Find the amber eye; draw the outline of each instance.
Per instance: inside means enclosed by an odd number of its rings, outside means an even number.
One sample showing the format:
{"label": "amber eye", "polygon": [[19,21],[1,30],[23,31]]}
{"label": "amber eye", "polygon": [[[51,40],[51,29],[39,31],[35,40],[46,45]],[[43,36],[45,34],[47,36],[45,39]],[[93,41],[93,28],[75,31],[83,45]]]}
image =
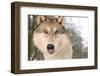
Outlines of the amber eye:
{"label": "amber eye", "polygon": [[58,34],[58,30],[57,31],[56,29],[55,34]]}
{"label": "amber eye", "polygon": [[46,30],[42,31],[45,33],[43,34],[48,34],[48,31]]}

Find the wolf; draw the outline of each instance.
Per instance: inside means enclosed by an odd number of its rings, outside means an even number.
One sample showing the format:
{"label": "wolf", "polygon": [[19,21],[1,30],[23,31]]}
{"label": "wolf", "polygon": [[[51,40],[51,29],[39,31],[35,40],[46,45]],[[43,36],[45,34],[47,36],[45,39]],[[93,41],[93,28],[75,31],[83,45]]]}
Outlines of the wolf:
{"label": "wolf", "polygon": [[69,37],[66,31],[64,24],[64,17],[62,16],[46,16],[40,15],[42,16],[37,16],[36,18],[37,26],[34,31],[33,33],[33,37],[32,39],[35,46],[43,53],[44,59],[44,60],[48,60],[61,59],[72,59],[72,57],[73,51],[71,42]]}

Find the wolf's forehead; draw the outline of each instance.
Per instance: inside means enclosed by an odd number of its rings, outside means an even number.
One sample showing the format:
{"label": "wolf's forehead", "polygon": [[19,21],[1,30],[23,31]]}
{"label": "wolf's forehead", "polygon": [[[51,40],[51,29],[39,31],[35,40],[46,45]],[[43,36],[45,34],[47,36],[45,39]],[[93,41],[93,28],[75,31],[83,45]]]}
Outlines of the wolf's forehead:
{"label": "wolf's forehead", "polygon": [[47,19],[44,23],[44,25],[52,27],[59,26],[58,21],[57,23],[56,19]]}
{"label": "wolf's forehead", "polygon": [[60,26],[57,22],[53,22],[49,23],[48,22],[44,25],[46,28],[53,29],[61,27]]}
{"label": "wolf's forehead", "polygon": [[48,24],[56,24],[56,22],[57,24],[56,19],[53,19],[47,18],[45,22]]}

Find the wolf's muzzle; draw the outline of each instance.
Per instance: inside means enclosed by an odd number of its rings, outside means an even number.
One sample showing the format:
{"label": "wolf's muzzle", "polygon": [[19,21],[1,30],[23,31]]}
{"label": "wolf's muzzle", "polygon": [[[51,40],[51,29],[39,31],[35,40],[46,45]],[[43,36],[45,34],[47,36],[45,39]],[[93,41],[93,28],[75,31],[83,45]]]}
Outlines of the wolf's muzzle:
{"label": "wolf's muzzle", "polygon": [[47,46],[48,52],[49,54],[53,54],[55,52],[54,49],[55,48],[53,44],[48,44]]}

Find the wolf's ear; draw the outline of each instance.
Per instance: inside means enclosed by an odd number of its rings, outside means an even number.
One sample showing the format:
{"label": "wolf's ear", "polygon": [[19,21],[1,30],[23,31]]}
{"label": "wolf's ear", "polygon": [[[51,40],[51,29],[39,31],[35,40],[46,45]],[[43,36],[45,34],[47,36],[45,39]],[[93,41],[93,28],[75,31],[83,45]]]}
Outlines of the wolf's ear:
{"label": "wolf's ear", "polygon": [[64,17],[62,16],[57,16],[56,18],[57,22],[63,26],[64,26]]}
{"label": "wolf's ear", "polygon": [[44,16],[37,16],[36,19],[38,25],[42,22],[46,20],[46,17]]}

